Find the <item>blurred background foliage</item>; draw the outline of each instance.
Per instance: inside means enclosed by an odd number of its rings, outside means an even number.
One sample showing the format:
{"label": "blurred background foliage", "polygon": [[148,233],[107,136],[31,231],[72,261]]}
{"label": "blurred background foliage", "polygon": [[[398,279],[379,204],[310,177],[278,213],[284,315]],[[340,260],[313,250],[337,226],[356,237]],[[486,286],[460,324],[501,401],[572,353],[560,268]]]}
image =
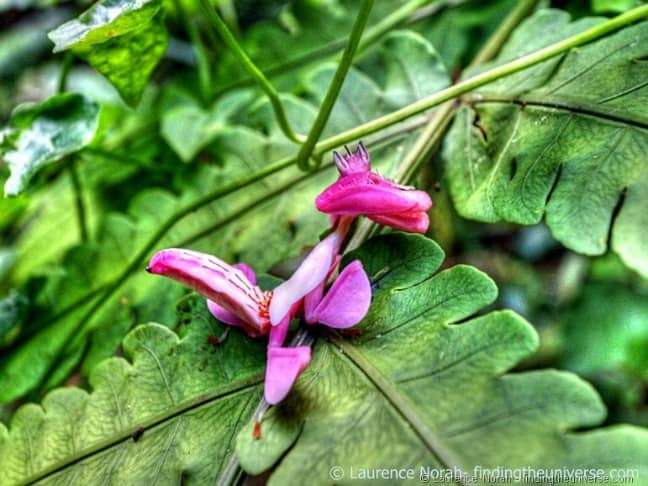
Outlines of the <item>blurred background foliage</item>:
{"label": "blurred background foliage", "polygon": [[[12,109],[21,103],[43,101],[55,93],[63,63],[72,62],[66,89],[82,93],[101,105],[97,133],[91,145],[78,155],[40,170],[26,191],[16,197],[0,199],[0,377],[25,383],[11,391],[1,390],[0,418],[6,421],[20,400],[37,400],[48,389],[61,383],[82,383],[96,362],[118,351],[122,337],[134,324],[153,320],[174,328],[178,324],[173,305],[185,292],[175,284],[137,274],[117,291],[94,319],[97,323],[79,329],[76,322],[95,302],[97,293],[118,273],[151,233],[177,208],[225,182],[250,174],[265,164],[291,154],[291,145],[276,128],[268,105],[231,54],[224,49],[205,24],[195,0],[166,1],[163,6],[170,44],[138,101],[128,106],[109,82],[79,58],[66,58],[65,52],[54,54],[46,33],[90,7],[87,1],[0,0],[0,125],[8,124]],[[595,384],[609,408],[608,423],[629,422],[648,426],[648,282],[626,266],[613,254],[590,258],[570,252],[553,239],[546,225],[481,224],[460,218],[452,206],[439,154],[433,155],[419,176],[418,183],[429,190],[435,202],[429,234],[447,251],[446,265],[469,262],[493,277],[501,290],[495,306],[512,308],[536,325],[541,337],[540,352],[522,367],[554,367],[573,370]],[[317,78],[330,79],[331,67],[324,62],[334,59],[351,27],[355,2],[351,0],[238,1],[222,0],[216,6],[252,57],[269,75],[283,96],[291,123],[305,133],[327,86]],[[250,260],[258,271],[282,272],[289,256],[315,242],[327,219],[312,215],[311,197],[333,177],[331,171],[314,175],[294,189],[267,200],[262,195],[285,184],[292,188],[299,173],[295,170],[273,176],[188,217],[160,243],[187,244],[230,260]],[[511,8],[516,0],[426,2],[398,26],[418,33],[436,48],[451,77],[455,79]],[[356,83],[373,81],[358,100],[373,117],[391,110],[381,105],[390,86],[382,37],[362,47],[354,73]],[[547,1],[543,4],[568,10],[575,17],[617,14],[638,4],[634,0]],[[196,55],[182,17],[195,19],[212,68],[207,93],[198,76]],[[406,136],[376,141],[372,153],[387,175],[411,140]],[[69,167],[72,163],[78,171],[89,239],[79,244],[82,235],[77,222],[78,195]],[[401,2],[377,1],[369,25],[375,25]],[[357,122],[341,108],[328,126],[333,134]],[[249,204],[255,209],[230,222],[227,217]],[[8,166],[0,161],[0,183],[9,177]],[[85,299],[74,310],[54,323],[79,298]]]}

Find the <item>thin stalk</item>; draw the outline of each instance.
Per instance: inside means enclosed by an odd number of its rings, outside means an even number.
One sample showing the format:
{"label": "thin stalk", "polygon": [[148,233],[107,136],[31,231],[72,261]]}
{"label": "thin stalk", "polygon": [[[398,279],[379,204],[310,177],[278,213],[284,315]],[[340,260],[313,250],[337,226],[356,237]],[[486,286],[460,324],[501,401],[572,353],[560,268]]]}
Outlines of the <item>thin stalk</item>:
{"label": "thin stalk", "polygon": [[[235,479],[240,477],[243,473],[240,463],[235,453],[231,455],[227,464],[223,469],[216,484],[219,486],[238,484]],[[290,347],[303,346],[312,346],[315,342],[316,338],[307,327],[302,325],[296,332],[290,343]],[[254,411],[251,416],[253,420],[261,420],[265,413],[270,409],[271,405],[262,396]]]}
{"label": "thin stalk", "polygon": [[316,151],[328,150],[341,145],[347,141],[360,138],[434,107],[444,102],[458,97],[477,88],[535,65],[567,51],[572,48],[579,46],[648,16],[648,4],[633,9],[609,20],[559,42],[553,44],[535,52],[474,76],[389,114],[378,118],[322,142],[316,146]]}
{"label": "thin stalk", "polygon": [[305,181],[325,168],[329,167],[332,164],[327,164],[314,171],[309,172],[291,180],[274,189],[270,192],[244,206],[239,209],[210,227],[192,235],[174,244],[176,247],[186,247],[192,245],[197,241],[241,218],[245,214],[270,201]]}
{"label": "thin stalk", "polygon": [[[334,165],[331,160],[316,169],[291,180],[274,189],[262,197],[252,201],[210,227],[193,234],[185,239],[178,242],[174,242],[174,246],[179,247],[186,247],[193,244],[212,233],[221,229],[240,218],[243,215],[265,203],[281,195],[315,175]],[[399,131],[394,131],[390,133],[386,131],[382,133],[380,137],[376,137],[367,140],[367,145],[374,148],[379,148],[383,143],[387,142],[392,143],[392,139],[396,138],[420,127],[425,121],[424,119],[416,120],[412,123],[402,127]]]}
{"label": "thin stalk", "polygon": [[127,156],[113,151],[97,147],[87,147],[83,149],[82,155],[99,157],[121,163],[138,167],[146,166],[147,162],[134,157]]}
{"label": "thin stalk", "polygon": [[234,33],[238,35],[239,31],[238,22],[238,18],[235,5],[233,0],[220,0],[217,6],[224,20],[229,27]]}
{"label": "thin stalk", "polygon": [[275,116],[280,127],[285,136],[292,141],[298,143],[303,143],[303,136],[297,135],[291,127],[284,110],[279,94],[263,73],[254,63],[240,45],[225,23],[213,8],[208,0],[200,0],[202,6],[213,27],[217,31],[221,38],[243,66],[266,94],[272,106]]}
{"label": "thin stalk", "polygon": [[317,167],[319,164],[311,166],[308,161],[319,138],[329,118],[335,103],[338,97],[347,74],[351,66],[355,52],[358,46],[369,17],[373,4],[373,0],[363,0],[353,26],[349,39],[330,85],[318,112],[317,116],[305,141],[300,148],[297,158],[297,164],[300,169],[305,170],[311,170]]}
{"label": "thin stalk", "polygon": [[68,76],[73,63],[73,56],[71,52],[67,51],[64,55],[61,65],[61,69],[58,80],[57,87],[57,93],[62,93],[66,91],[66,88]]}
{"label": "thin stalk", "polygon": [[82,193],[82,188],[76,166],[77,160],[72,160],[69,168],[71,181],[73,186],[75,198],[76,212],[81,242],[87,242],[89,238],[88,225],[87,227],[86,213]]}
{"label": "thin stalk", "polygon": [[[84,242],[88,241],[88,235],[89,235],[86,218],[86,213],[82,195],[82,188],[76,166],[77,160],[69,160],[69,171],[74,193],[76,211],[80,240]],[[57,93],[62,93],[66,91],[68,76],[73,63],[73,57],[72,53],[68,51],[64,55],[58,80],[57,87]]]}
{"label": "thin stalk", "polygon": [[209,103],[211,96],[211,73],[208,56],[200,35],[194,23],[188,18],[181,0],[174,0],[174,6],[177,13],[180,18],[186,32],[189,37],[197,62],[199,83],[201,96],[203,103]]}
{"label": "thin stalk", "polygon": [[[236,181],[226,184],[207,194],[197,199],[190,204],[182,208],[166,220],[151,237],[135,256],[130,263],[120,274],[113,283],[106,289],[105,293],[106,297],[119,288],[128,277],[141,263],[159,240],[178,222],[186,216],[206,205],[238,190],[259,181],[276,172],[295,163],[295,158],[287,158],[271,164],[251,175]],[[100,299],[84,316],[80,321],[82,323],[89,319],[103,303],[103,299]]]}

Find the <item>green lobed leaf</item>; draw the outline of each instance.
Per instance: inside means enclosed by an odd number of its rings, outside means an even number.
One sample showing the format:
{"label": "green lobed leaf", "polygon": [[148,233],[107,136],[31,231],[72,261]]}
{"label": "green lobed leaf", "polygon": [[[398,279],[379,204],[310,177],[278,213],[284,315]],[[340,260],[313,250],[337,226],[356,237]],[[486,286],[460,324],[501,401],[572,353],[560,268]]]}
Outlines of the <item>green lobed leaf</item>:
{"label": "green lobed leaf", "polygon": [[48,394],[41,405],[29,404],[20,408],[13,417],[9,431],[0,423],[0,483],[9,486],[31,480],[45,485],[66,482],[94,484],[102,477],[117,483],[140,483],[169,484],[182,478],[190,484],[214,483],[232,456],[234,432],[244,424],[240,417],[248,418],[259,398],[265,355],[265,345],[258,340],[251,340],[238,331],[231,332],[225,342],[215,347],[207,341],[210,334],[222,334],[223,328],[209,315],[203,298],[195,296],[180,305],[187,330],[182,339],[161,325],[145,324],[132,331],[123,342],[125,358],[109,358],[95,367],[90,377],[91,393],[75,388],[61,388]]}
{"label": "green lobed leaf", "polygon": [[54,52],[70,49],[94,67],[112,83],[126,102],[131,105],[137,104],[153,70],[165,53],[168,43],[168,36],[163,20],[162,2],[158,0],[100,0],[77,18],[65,23],[49,33],[49,37],[55,45]]}
{"label": "green lobed leaf", "polygon": [[[265,348],[263,341],[250,339],[234,328],[226,340],[214,349],[207,336],[221,334],[223,328],[210,316],[201,297],[195,295],[179,304],[183,338],[156,324],[142,325],[130,333],[123,344],[127,360],[111,357],[97,366],[91,376],[92,393],[70,388],[52,391],[40,406],[29,404],[18,409],[8,430],[0,429],[0,480],[9,485],[37,479],[42,484],[83,481],[89,483],[105,477],[128,484],[154,479],[156,484],[201,484],[231,477],[237,462],[256,475],[278,462],[270,477],[270,484],[289,484],[297,477],[313,484],[330,484],[332,466],[339,466],[347,475],[362,468],[433,469],[475,477],[476,468],[595,468],[607,474],[614,468],[626,468],[647,474],[643,459],[648,451],[648,433],[639,427],[623,426],[579,432],[573,430],[599,424],[606,412],[594,390],[571,373],[549,370],[510,374],[505,372],[536,349],[537,336],[525,320],[507,310],[470,318],[495,299],[497,290],[491,279],[474,268],[460,265],[437,272],[444,253],[434,242],[423,237],[396,233],[373,239],[348,256],[347,261],[358,258],[370,269],[384,268],[382,286],[375,288],[371,310],[360,326],[361,335],[353,340],[333,333],[316,343],[313,360],[286,402],[265,415],[259,440],[252,439],[255,405],[259,402]],[[436,263],[415,272],[404,260],[393,262],[394,254],[417,256]],[[232,457],[235,437],[237,458]],[[387,480],[371,484],[394,484]],[[554,484],[569,484],[568,478]]]}
{"label": "green lobed leaf", "polygon": [[[648,22],[642,22],[619,32],[481,88],[461,109],[446,140],[444,155],[451,193],[461,216],[488,222],[504,220],[521,224],[535,224],[544,216],[554,236],[568,248],[589,255],[601,255],[610,246],[629,266],[648,276],[648,245],[643,235],[646,219],[648,167],[644,162],[648,141],[647,83],[648,65],[645,60]],[[544,9],[524,22],[514,34],[496,62],[501,63],[595,24],[600,19],[586,19],[570,22],[567,13]]]}
{"label": "green lobed leaf", "polygon": [[84,96],[77,94],[58,94],[39,104],[27,103],[20,105],[14,110],[8,125],[0,135],[0,156],[9,166],[11,173],[5,184],[4,191],[6,195],[14,196],[25,190],[30,180],[45,165],[59,161],[66,156],[78,151],[91,142],[97,129],[99,106]]}
{"label": "green lobed leaf", "polygon": [[[345,476],[342,483],[353,483],[352,467],[357,477],[361,469],[414,469],[418,481],[421,468],[455,473],[449,482],[458,481],[461,470],[470,481],[489,483],[476,468],[600,468],[608,475],[617,466],[639,471],[640,479],[648,473],[644,459],[648,453],[648,432],[638,427],[624,426],[576,432],[580,428],[599,425],[606,411],[594,389],[571,373],[552,370],[506,373],[520,361],[537,349],[537,335],[526,321],[509,310],[474,316],[494,300],[498,291],[490,278],[474,268],[460,265],[436,272],[444,256],[437,244],[421,236],[393,234],[372,239],[345,259],[359,258],[372,272],[381,265],[389,283],[375,288],[371,310],[359,327],[360,337],[352,338],[332,334],[316,343],[313,359],[285,404],[286,411],[268,418],[259,441],[246,440],[247,428],[243,428],[237,441],[245,441],[248,447],[237,447],[242,466],[258,465],[257,450],[267,455],[267,444],[289,444],[290,428],[280,426],[290,409],[292,421],[304,422],[301,433],[292,447],[274,453],[281,458],[270,475],[270,485],[289,484],[295,477],[310,484],[331,484],[332,467],[338,466]],[[415,273],[410,265],[390,258],[393,254],[425,256],[436,264]],[[395,480],[376,477],[371,484],[394,484]],[[528,477],[519,483],[534,484]],[[555,484],[570,484],[567,478]]]}

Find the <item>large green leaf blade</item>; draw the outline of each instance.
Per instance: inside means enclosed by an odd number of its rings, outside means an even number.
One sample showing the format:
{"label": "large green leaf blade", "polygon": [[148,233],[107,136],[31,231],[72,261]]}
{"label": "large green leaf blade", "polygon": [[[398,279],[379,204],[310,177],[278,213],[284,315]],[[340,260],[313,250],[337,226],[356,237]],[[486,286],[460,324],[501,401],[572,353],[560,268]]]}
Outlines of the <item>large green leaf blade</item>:
{"label": "large green leaf blade", "polygon": [[[641,215],[648,203],[644,189],[648,176],[645,154],[648,147],[648,83],[648,65],[645,60],[648,31],[648,22],[643,22],[544,63],[481,88],[460,111],[447,139],[444,153],[451,192],[458,210],[465,217],[491,222],[502,220],[523,224],[536,224],[544,215],[555,237],[569,248],[588,255],[602,254],[610,245],[629,266],[648,275],[648,246],[642,235]],[[522,25],[502,54],[500,62],[525,52],[528,44],[552,42],[557,32],[562,36],[585,28],[598,20],[584,19],[571,23],[563,12],[541,11]],[[542,27],[553,25],[548,35],[540,34]]]}
{"label": "large green leaf blade", "polygon": [[42,406],[30,404],[19,409],[12,419],[10,432],[0,425],[0,481],[3,485],[20,484],[29,479],[44,484],[67,482],[95,484],[100,478],[131,484],[152,479],[157,484],[177,484],[181,477],[195,484],[214,482],[232,455],[234,432],[247,420],[260,397],[260,383],[263,377],[264,344],[247,338],[241,333],[232,333],[224,343],[215,348],[208,342],[208,335],[222,333],[222,327],[207,312],[204,298],[193,297],[183,306],[189,306],[191,318],[186,335],[181,339],[165,327],[155,324],[144,325],[131,332],[124,342],[124,352],[129,361],[122,358],[111,358],[98,365],[90,375],[91,393],[74,388],[57,389],[46,396]]}
{"label": "large green leaf blade", "polygon": [[165,53],[168,43],[168,36],[163,20],[162,3],[158,0],[101,0],[75,19],[67,22],[48,34],[55,45],[54,52],[70,49],[94,67],[112,83],[126,102],[132,105],[137,103],[153,70]]}
{"label": "large green leaf blade", "polygon": [[[625,467],[647,473],[643,459],[648,451],[648,431],[628,426],[576,433],[571,430],[601,424],[606,410],[594,389],[575,375],[553,369],[511,374],[505,373],[536,350],[538,339],[532,327],[521,317],[507,310],[472,317],[497,297],[493,280],[474,268],[460,265],[435,273],[443,253],[432,241],[418,236],[395,234],[373,239],[346,259],[360,258],[373,272],[381,263],[391,283],[375,289],[371,311],[360,326],[361,335],[353,339],[336,335],[317,343],[313,360],[286,405],[304,425],[301,435],[272,472],[270,484],[285,484],[296,477],[314,484],[330,484],[333,466],[340,467],[346,483],[361,474],[361,469],[414,469],[417,481],[422,468],[463,472],[469,477],[488,482],[478,475],[478,468],[581,468],[597,466],[609,472],[612,468]],[[426,255],[437,264],[413,277],[412,269],[402,264],[393,265],[389,255]],[[248,441],[248,448],[239,448],[244,466],[255,455],[255,441]],[[267,433],[287,433],[273,423]],[[393,484],[395,479],[375,478],[377,484]],[[611,458],[609,444],[619,448]],[[264,447],[262,436],[256,447]],[[534,483],[529,477],[521,483]]]}
{"label": "large green leaf blade", "polygon": [[[278,460],[269,484],[290,484],[296,477],[317,484],[330,484],[332,466],[342,467],[347,481],[362,468],[413,469],[418,476],[422,470],[463,472],[470,478],[481,468],[594,468],[607,472],[616,467],[648,472],[642,460],[648,452],[648,433],[641,428],[626,426],[573,433],[573,429],[598,425],[606,412],[595,390],[573,374],[552,370],[510,374],[505,373],[537,348],[537,336],[527,321],[507,310],[470,318],[494,300],[497,291],[492,280],[475,268],[460,265],[439,271],[443,253],[435,243],[420,236],[393,234],[371,240],[346,259],[360,258],[376,274],[373,304],[357,338],[352,339],[332,334],[316,343],[313,360],[286,402],[265,416],[260,439],[253,441],[251,421],[259,399],[265,350],[263,341],[247,339],[239,330],[232,330],[226,342],[214,351],[206,341],[210,333],[221,333],[200,297],[193,297],[181,308],[192,319],[182,340],[162,326],[149,323],[129,333],[123,348],[132,363],[113,357],[98,365],[91,376],[92,394],[75,389],[56,390],[46,397],[43,406],[25,405],[16,413],[9,432],[0,429],[0,469],[4,485],[39,478],[43,484],[76,481],[94,482],[100,477],[130,484],[152,478],[159,484],[214,482],[238,462],[258,474]],[[403,259],[391,259],[396,254],[424,256],[431,264],[417,272]],[[236,434],[238,459],[232,456]],[[393,478],[377,484],[394,484]]]}
{"label": "large green leaf blade", "polygon": [[29,182],[42,167],[48,164],[59,161],[68,155],[78,151],[91,142],[97,129],[99,108],[97,104],[84,96],[77,94],[58,94],[39,104],[27,103],[18,106],[14,111],[7,127],[0,134],[0,154],[10,167],[11,174],[5,183],[5,195],[15,196],[25,190]]}

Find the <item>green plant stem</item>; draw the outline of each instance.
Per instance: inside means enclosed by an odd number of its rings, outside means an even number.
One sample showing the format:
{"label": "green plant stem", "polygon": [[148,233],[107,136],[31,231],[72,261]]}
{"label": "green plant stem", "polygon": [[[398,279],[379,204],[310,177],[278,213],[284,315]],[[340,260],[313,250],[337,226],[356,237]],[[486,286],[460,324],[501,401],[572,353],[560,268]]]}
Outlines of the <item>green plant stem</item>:
{"label": "green plant stem", "polygon": [[72,66],[73,62],[73,57],[72,52],[68,51],[64,54],[61,66],[61,72],[60,70],[57,86],[57,93],[62,93],[66,91],[67,82],[68,76]]}
{"label": "green plant stem", "polygon": [[[447,101],[439,107],[433,114],[412,147],[401,163],[394,177],[395,182],[402,184],[409,183],[425,161],[429,159],[438,146],[456,111],[457,105],[454,101]],[[467,69],[472,69],[494,58],[519,23],[530,14],[537,5],[540,0],[525,0],[518,3],[515,9],[510,13],[477,54]],[[365,218],[358,225],[346,247],[346,251],[352,251],[379,231],[380,227],[369,219]]]}
{"label": "green plant stem", "polygon": [[88,241],[89,234],[87,224],[85,207],[83,202],[82,189],[76,165],[77,160],[72,160],[69,168],[71,181],[74,189],[77,218],[81,241],[84,242]]}
{"label": "green plant stem", "polygon": [[208,0],[200,0],[202,6],[213,27],[217,31],[221,38],[243,66],[266,94],[269,99],[279,126],[286,137],[292,141],[301,144],[304,140],[302,136],[296,134],[291,127],[284,110],[279,94],[260,69],[256,66],[243,49],[230,31],[225,23],[215,11]]}
{"label": "green plant stem", "polygon": [[434,107],[446,101],[453,99],[482,86],[535,65],[567,51],[572,48],[579,46],[648,16],[648,4],[636,8],[573,36],[532,53],[462,81],[448,88],[420,100],[392,113],[378,118],[322,142],[316,146],[316,151],[321,151],[340,146],[349,140],[357,139],[396,123]]}
{"label": "green plant stem", "polygon": [[192,45],[196,58],[198,70],[198,74],[201,97],[204,104],[210,103],[211,97],[211,73],[208,56],[200,35],[194,23],[189,19],[183,6],[181,0],[174,0],[174,6],[178,16],[179,16]]}
{"label": "green plant stem", "polygon": [[[185,206],[175,213],[162,224],[154,234],[140,250],[132,260],[130,264],[120,274],[112,284],[108,286],[105,292],[106,296],[117,290],[133,271],[138,267],[155,245],[175,224],[188,215],[211,202],[226,196],[240,189],[259,181],[276,172],[293,164],[295,160],[294,158],[287,158],[271,164],[251,175],[225,185],[221,186],[214,191],[203,196],[195,200],[190,204]],[[104,299],[100,299],[84,316],[79,322],[84,322],[90,318],[103,303]]]}
{"label": "green plant stem", "polygon": [[[82,242],[88,241],[88,229],[86,219],[86,213],[82,195],[82,188],[76,166],[78,160],[69,160],[69,171],[74,193],[77,219],[80,238]],[[66,52],[63,59],[57,85],[57,93],[62,93],[66,91],[68,76],[73,63],[73,56],[71,52]]]}
{"label": "green plant stem", "polygon": [[268,202],[307,180],[312,176],[331,165],[327,164],[314,171],[309,172],[291,180],[281,185],[257,199],[242,207],[210,227],[203,230],[175,244],[178,247],[185,247],[190,245],[214,232],[219,230],[239,219],[245,214]]}
{"label": "green plant stem", "polygon": [[353,25],[351,33],[341,59],[322,103],[318,111],[317,116],[305,141],[302,145],[299,151],[296,162],[299,168],[303,170],[311,170],[317,167],[319,164],[311,166],[308,162],[315,146],[329,118],[335,103],[338,97],[347,74],[351,66],[355,52],[358,46],[369,17],[373,4],[373,0],[363,0]]}
{"label": "green plant stem", "polygon": [[235,5],[233,0],[219,0],[218,4],[218,8],[224,20],[229,27],[235,34],[239,33],[238,21],[236,9]]}
{"label": "green plant stem", "polygon": [[[221,229],[235,221],[248,212],[253,210],[286,192],[317,174],[333,166],[332,160],[321,165],[316,169],[291,180],[247,204],[213,225],[190,236],[178,242],[174,242],[174,246],[179,247],[185,247],[193,244],[212,233]],[[383,131],[380,137],[375,137],[367,141],[367,144],[373,148],[378,148],[386,142],[391,143],[393,139],[402,136],[419,127],[424,124],[426,119],[422,118],[400,128],[400,130],[389,133]]]}
{"label": "green plant stem", "polygon": [[99,147],[87,147],[82,150],[82,155],[99,157],[102,158],[120,163],[137,167],[147,166],[148,162],[143,160],[125,155],[111,150],[107,150]]}

